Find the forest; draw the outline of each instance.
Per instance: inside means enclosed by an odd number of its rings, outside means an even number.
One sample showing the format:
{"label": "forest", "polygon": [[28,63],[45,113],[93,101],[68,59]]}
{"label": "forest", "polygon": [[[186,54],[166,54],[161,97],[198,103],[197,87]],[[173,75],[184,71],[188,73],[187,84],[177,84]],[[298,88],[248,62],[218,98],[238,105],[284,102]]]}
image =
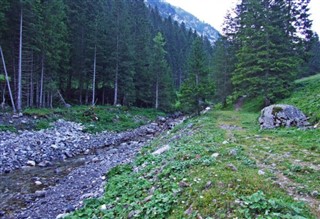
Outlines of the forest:
{"label": "forest", "polygon": [[147,6],[143,0],[99,0],[95,1],[85,0],[1,0],[0,5],[0,36],[1,56],[0,81],[1,85],[2,107],[12,107],[13,111],[21,112],[25,108],[39,108],[75,105],[122,105],[161,109],[165,111],[180,110],[188,112],[199,111],[208,104],[220,102],[224,105],[232,103],[241,97],[260,98],[265,106],[289,95],[293,87],[293,79],[314,74],[320,71],[320,47],[318,35],[311,31],[312,22],[309,18],[308,6],[309,0],[283,0],[274,2],[269,0],[243,0],[225,19],[224,30],[219,40],[213,45],[205,38],[169,17],[165,19],[160,16],[158,10]]}

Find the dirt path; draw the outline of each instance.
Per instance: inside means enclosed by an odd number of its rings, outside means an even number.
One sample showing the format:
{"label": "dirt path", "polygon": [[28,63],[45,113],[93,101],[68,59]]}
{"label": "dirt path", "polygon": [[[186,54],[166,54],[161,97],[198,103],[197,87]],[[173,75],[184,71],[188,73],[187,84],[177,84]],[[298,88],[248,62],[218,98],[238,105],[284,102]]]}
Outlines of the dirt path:
{"label": "dirt path", "polygon": [[[309,205],[311,210],[317,218],[320,218],[320,203],[318,191],[314,191],[312,194],[300,191],[305,188],[305,185],[287,177],[282,166],[280,169],[280,162],[287,163],[298,166],[304,168],[309,168],[316,172],[320,172],[320,165],[310,162],[297,159],[293,156],[291,156],[291,153],[287,151],[278,152],[261,150],[260,148],[257,148],[255,144],[260,144],[257,142],[261,141],[261,136],[258,135],[254,136],[241,126],[241,122],[239,117],[235,117],[235,119],[231,122],[222,123],[225,121],[220,121],[220,128],[226,131],[225,135],[229,142],[233,142],[240,143],[245,150],[245,152],[250,159],[254,160],[258,168],[264,172],[270,172],[274,176],[272,179],[274,184],[278,186],[287,192],[291,196],[296,200],[305,202]],[[269,143],[272,147],[271,143],[275,140],[271,137],[265,137],[265,141]],[[250,144],[243,144],[242,139],[252,139]]]}

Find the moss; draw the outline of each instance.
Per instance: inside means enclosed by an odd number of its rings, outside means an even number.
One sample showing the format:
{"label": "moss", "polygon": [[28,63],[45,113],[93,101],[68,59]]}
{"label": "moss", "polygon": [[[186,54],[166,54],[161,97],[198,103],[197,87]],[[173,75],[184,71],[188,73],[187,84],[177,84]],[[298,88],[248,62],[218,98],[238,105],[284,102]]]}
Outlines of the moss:
{"label": "moss", "polygon": [[278,113],[283,111],[283,108],[279,106],[274,106],[276,107],[273,107],[272,111],[272,115],[277,115]]}

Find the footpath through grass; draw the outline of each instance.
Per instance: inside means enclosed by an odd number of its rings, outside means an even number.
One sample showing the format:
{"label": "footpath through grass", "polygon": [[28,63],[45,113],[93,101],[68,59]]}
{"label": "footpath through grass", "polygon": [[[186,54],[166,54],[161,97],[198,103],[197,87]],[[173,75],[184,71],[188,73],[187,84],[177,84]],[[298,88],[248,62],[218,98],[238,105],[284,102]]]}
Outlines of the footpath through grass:
{"label": "footpath through grass", "polygon": [[[85,206],[67,217],[69,218],[170,218],[174,219],[187,218],[320,218],[320,205],[320,176],[319,172],[320,156],[320,130],[308,130],[284,129],[264,131],[260,131],[257,122],[258,114],[228,111],[214,111],[202,116],[191,119],[178,126],[168,134],[159,137],[141,151],[136,160],[132,163],[116,167],[107,174],[107,182],[104,196],[98,199],[90,199],[85,202]],[[164,145],[170,146],[169,150],[157,155],[151,153]]]}

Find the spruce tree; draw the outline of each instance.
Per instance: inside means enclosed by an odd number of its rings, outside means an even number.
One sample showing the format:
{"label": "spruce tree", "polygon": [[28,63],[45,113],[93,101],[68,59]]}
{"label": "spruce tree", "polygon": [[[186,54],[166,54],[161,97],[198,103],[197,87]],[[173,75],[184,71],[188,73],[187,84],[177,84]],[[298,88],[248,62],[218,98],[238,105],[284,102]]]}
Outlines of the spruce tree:
{"label": "spruce tree", "polygon": [[[236,7],[236,13],[237,17],[233,20],[234,26],[233,40],[237,45],[237,49],[236,53],[237,61],[236,67],[233,73],[232,82],[235,89],[234,96],[237,97],[244,95],[248,95],[253,98],[259,96],[264,98],[266,106],[271,103],[280,98],[286,97],[290,92],[293,86],[293,81],[297,74],[298,67],[301,62],[301,57],[297,52],[300,48],[296,37],[303,27],[299,26],[293,22],[300,13],[295,10],[293,10],[298,2],[290,1],[290,5],[287,0],[276,1],[262,0],[264,1],[252,0],[244,0]],[[306,24],[307,18],[304,19]]]}
{"label": "spruce tree", "polygon": [[220,37],[215,43],[214,47],[212,69],[212,78],[214,78],[216,89],[216,94],[217,100],[225,106],[227,103],[227,97],[232,93],[231,74],[234,71],[235,63],[234,46],[228,41],[226,37]]}
{"label": "spruce tree", "polygon": [[165,44],[165,40],[162,33],[158,32],[156,36],[154,37],[153,42],[153,54],[151,63],[150,70],[152,74],[153,89],[154,103],[154,108],[158,109],[169,110],[171,109],[173,91],[172,80],[169,66],[165,57],[166,53],[167,53],[164,48]]}
{"label": "spruce tree", "polygon": [[193,43],[191,52],[189,58],[188,77],[182,85],[179,94],[179,101],[181,105],[182,110],[188,112],[192,112],[196,111],[199,115],[201,110],[207,103],[207,101],[213,99],[214,91],[214,84],[208,73],[208,67],[204,50],[203,45],[201,38],[196,38]]}

